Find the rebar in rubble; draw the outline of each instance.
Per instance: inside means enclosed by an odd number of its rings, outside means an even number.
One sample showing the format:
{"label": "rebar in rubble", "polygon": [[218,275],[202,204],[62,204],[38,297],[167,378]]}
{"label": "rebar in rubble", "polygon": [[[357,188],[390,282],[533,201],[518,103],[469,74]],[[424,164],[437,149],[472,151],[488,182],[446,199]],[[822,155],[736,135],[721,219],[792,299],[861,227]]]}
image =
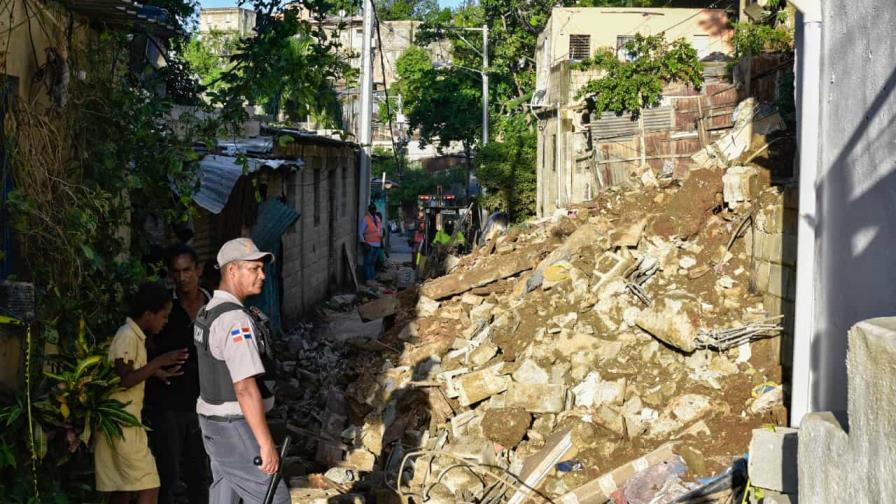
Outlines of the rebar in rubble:
{"label": "rebar in rubble", "polygon": [[653,303],[652,300],[643,287],[646,283],[659,269],[659,264],[656,260],[651,258],[648,261],[648,256],[644,256],[623,274],[627,289],[636,297],[644,303],[647,307],[651,307]]}
{"label": "rebar in rubble", "polygon": [[778,323],[773,321],[781,319],[783,316],[768,318],[761,322],[748,324],[741,327],[709,330],[700,328],[698,335],[697,348],[724,351],[737,347],[745,343],[778,336],[784,328]]}

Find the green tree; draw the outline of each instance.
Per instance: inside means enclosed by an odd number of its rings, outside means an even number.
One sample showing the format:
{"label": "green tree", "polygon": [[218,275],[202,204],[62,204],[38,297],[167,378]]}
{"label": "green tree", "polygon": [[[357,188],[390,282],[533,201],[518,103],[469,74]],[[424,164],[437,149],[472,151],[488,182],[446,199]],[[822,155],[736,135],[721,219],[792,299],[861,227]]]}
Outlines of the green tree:
{"label": "green tree", "polygon": [[413,130],[419,130],[422,143],[433,143],[444,149],[453,142],[461,142],[466,153],[470,153],[481,134],[481,85],[476,76],[458,68],[437,69],[424,49],[412,45],[396,62],[398,79],[392,88],[393,92],[402,94],[409,126]]}
{"label": "green tree", "polygon": [[231,69],[232,65],[229,59],[238,46],[238,37],[234,34],[218,31],[212,31],[205,34],[194,34],[185,45],[183,51],[183,57],[199,80],[199,84],[209,90],[218,90],[221,86],[220,80],[222,75]]}
{"label": "green tree", "polygon": [[401,20],[423,20],[432,12],[438,10],[438,4],[437,0],[377,0],[374,2],[378,20],[382,21]]}
{"label": "green tree", "polygon": [[505,119],[500,129],[504,132],[502,141],[491,143],[481,149],[477,158],[477,176],[481,185],[487,190],[482,202],[488,208],[498,207],[507,211],[514,221],[521,221],[535,213],[537,188],[537,178],[535,170],[536,158],[536,135],[534,129],[528,124],[526,116],[514,115]]}
{"label": "green tree", "polygon": [[324,27],[324,20],[339,9],[351,6],[346,1],[310,0],[301,4],[308,15],[300,15],[300,9],[291,8],[291,3],[283,0],[251,0],[256,16],[255,29],[250,37],[239,39],[228,59],[226,69],[208,88],[208,97],[213,105],[220,108],[223,121],[228,124],[240,124],[246,117],[244,105],[264,105],[272,114],[282,110],[292,119],[302,120],[310,115],[325,124],[336,125],[338,116],[335,112],[339,106],[333,83],[343,79],[351,80],[354,76],[348,60],[340,55],[338,38],[329,36]]}
{"label": "green tree", "polygon": [[610,110],[619,115],[629,111],[636,118],[642,109],[659,105],[664,85],[673,82],[682,82],[699,88],[703,84],[702,66],[697,57],[696,50],[683,38],[667,44],[664,34],[646,36],[637,33],[633,39],[626,43],[625,48],[631,60],[621,62],[614,50],[601,48],[590,58],[578,64],[579,69],[598,69],[603,73],[600,78],[589,80],[579,91],[577,97],[590,97],[593,101],[593,108],[597,114]]}

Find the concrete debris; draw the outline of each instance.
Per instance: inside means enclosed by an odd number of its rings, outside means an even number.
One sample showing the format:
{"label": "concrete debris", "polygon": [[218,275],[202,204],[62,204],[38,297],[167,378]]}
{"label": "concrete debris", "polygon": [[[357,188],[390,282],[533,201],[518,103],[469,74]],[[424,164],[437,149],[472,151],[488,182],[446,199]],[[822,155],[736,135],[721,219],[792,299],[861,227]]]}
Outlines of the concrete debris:
{"label": "concrete debris", "polygon": [[393,296],[386,296],[359,306],[358,309],[362,320],[367,321],[381,319],[394,314],[398,305],[397,299]]}
{"label": "concrete debris", "polygon": [[[784,296],[772,292],[770,279],[758,283],[757,249],[764,264],[776,264],[773,249],[784,218],[761,170],[747,163],[738,136],[723,154],[713,151],[712,158],[722,166],[696,169],[681,160],[657,177],[654,166],[636,174],[648,183],[606,189],[588,204],[564,209],[552,217],[513,228],[457,262],[449,274],[397,292],[375,285],[355,296],[334,296],[319,313],[321,320],[286,335],[277,345],[282,352],[279,395],[290,395],[271,415],[313,434],[295,452],[310,453],[304,472],[321,474],[324,490],[358,491],[378,502],[423,502],[520,503],[533,498],[562,503],[602,503],[613,497],[630,502],[668,502],[694,487],[695,480],[723,471],[730,460],[746,452],[751,430],[782,415],[780,350],[771,337],[781,333]],[[582,465],[579,471],[556,471],[556,463],[573,460]],[[756,126],[768,115],[748,114],[745,107],[737,115]],[[352,481],[331,468],[351,470],[357,479]],[[687,176],[675,174],[683,165]]]}

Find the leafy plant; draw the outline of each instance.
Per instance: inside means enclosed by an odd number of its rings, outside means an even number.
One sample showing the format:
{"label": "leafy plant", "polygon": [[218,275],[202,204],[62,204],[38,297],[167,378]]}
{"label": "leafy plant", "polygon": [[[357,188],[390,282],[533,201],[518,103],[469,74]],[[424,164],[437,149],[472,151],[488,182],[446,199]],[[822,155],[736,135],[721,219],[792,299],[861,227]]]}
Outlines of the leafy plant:
{"label": "leafy plant", "polygon": [[682,82],[699,88],[703,84],[702,66],[693,47],[683,38],[668,44],[663,34],[646,36],[637,34],[623,46],[631,59],[622,62],[611,49],[600,49],[592,57],[577,64],[575,68],[599,70],[602,75],[598,78],[589,80],[577,93],[577,98],[590,97],[593,101],[593,107],[597,115],[609,110],[619,115],[629,111],[636,118],[642,108],[658,106],[662,97],[663,86],[672,82]]}
{"label": "leafy plant", "polygon": [[524,116],[518,115],[508,118],[501,128],[504,134],[502,138],[482,148],[477,159],[477,175],[481,184],[486,190],[486,195],[481,203],[488,208],[501,208],[509,213],[513,221],[519,222],[534,214],[536,209],[537,177],[535,169],[536,161],[536,135]]}
{"label": "leafy plant", "polygon": [[735,58],[740,59],[747,55],[754,55],[766,52],[793,52],[793,34],[784,27],[777,27],[766,24],[756,24],[745,22],[739,22],[734,25],[735,30],[732,40]]}

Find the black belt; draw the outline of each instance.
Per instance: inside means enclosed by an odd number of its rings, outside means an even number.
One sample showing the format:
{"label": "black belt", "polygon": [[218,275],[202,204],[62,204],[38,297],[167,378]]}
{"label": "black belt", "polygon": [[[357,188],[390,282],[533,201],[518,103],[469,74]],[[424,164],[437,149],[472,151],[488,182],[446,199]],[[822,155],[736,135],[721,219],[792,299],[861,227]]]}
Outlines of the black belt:
{"label": "black belt", "polygon": [[239,421],[245,420],[245,417],[240,415],[230,416],[206,415],[199,415],[207,420],[215,422],[229,423]]}

